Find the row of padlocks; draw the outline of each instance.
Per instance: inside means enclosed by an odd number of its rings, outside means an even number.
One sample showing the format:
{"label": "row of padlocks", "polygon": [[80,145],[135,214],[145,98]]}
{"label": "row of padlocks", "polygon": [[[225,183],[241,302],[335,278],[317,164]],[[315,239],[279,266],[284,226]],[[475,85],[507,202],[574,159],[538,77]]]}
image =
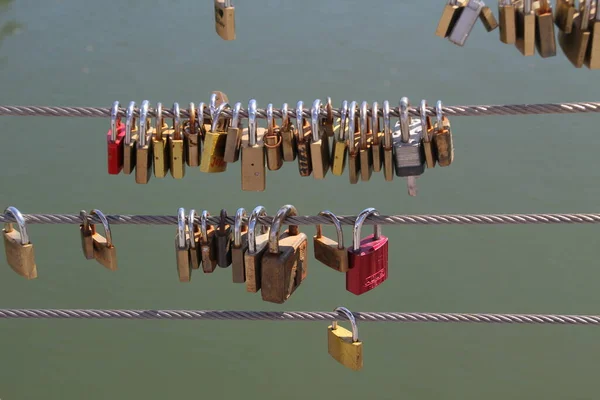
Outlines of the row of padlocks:
{"label": "row of padlocks", "polygon": [[310,119],[304,118],[302,100],[296,104],[295,123],[291,123],[287,104],[283,104],[281,126],[276,124],[271,103],[266,108],[266,127],[259,127],[257,121],[257,102],[253,99],[249,101],[247,127],[243,126],[240,114],[241,103],[236,103],[231,111],[232,118],[225,117],[222,111],[231,109],[225,100],[218,105],[214,93],[209,104],[210,117],[204,118],[205,103],[189,105],[189,118],[181,120],[179,104],[175,103],[172,110],[174,116],[171,126],[164,121],[161,102],[156,105],[154,125],[149,117],[149,103],[146,99],[141,105],[138,124],[134,115],[135,102],[129,103],[124,124],[119,117],[119,102],[115,102],[112,109],[111,128],[107,134],[108,174],[134,174],[136,183],[147,184],[152,176],[163,179],[169,173],[175,179],[184,178],[186,167],[194,167],[205,173],[223,173],[229,164],[241,161],[241,188],[245,191],[265,191],[267,171],[280,170],[285,162],[297,162],[300,176],[324,179],[330,169],[333,175],[342,176],[347,166],[350,184],[371,180],[373,172],[382,172],[386,181],[393,180],[394,175],[407,178],[409,194],[416,195],[416,184],[414,178],[423,174],[427,168],[450,166],[454,158],[454,145],[449,119],[443,114],[441,100],[436,103],[436,122],[427,115],[427,102],[423,99],[420,104],[420,118],[411,118],[408,112],[410,104],[406,97],[401,98],[398,109],[399,119],[392,127],[389,101],[384,101],[381,111],[377,102],[372,104],[342,101],[341,116],[333,120],[330,98],[324,106],[318,99],[313,102]]}

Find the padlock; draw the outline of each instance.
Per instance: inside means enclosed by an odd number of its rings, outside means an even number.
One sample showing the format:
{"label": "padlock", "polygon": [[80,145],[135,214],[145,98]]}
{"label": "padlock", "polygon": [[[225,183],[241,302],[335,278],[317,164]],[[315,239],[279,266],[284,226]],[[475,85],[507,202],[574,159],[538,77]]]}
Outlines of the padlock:
{"label": "padlock", "polygon": [[232,279],[234,283],[245,283],[246,279],[245,274],[245,265],[244,261],[245,255],[248,249],[248,227],[243,222],[243,218],[248,217],[244,208],[239,208],[236,213],[233,232],[233,242],[231,248]]}
{"label": "padlock", "polygon": [[169,128],[164,122],[162,114],[162,103],[158,102],[156,107],[155,114],[156,112],[155,123],[155,134],[152,139],[152,146],[154,162],[153,161],[154,176],[158,178],[162,178],[166,177],[169,167],[169,155],[168,136],[164,131]]}
{"label": "padlock", "polygon": [[192,269],[189,256],[189,233],[186,226],[185,215],[185,208],[179,208],[178,210],[177,231],[175,239],[177,271],[180,282],[190,282],[191,280]]}
{"label": "padlock", "polygon": [[329,143],[328,136],[324,132],[321,125],[321,118],[320,114],[321,108],[321,101],[317,98],[313,103],[311,110],[311,126],[312,140],[310,144],[311,165],[313,172],[313,177],[316,179],[324,179],[329,169],[330,164]]}
{"label": "padlock", "polygon": [[536,27],[536,47],[539,54],[542,58],[552,57],[556,55],[556,44],[554,28],[553,10],[549,0],[539,0],[534,3],[534,9],[536,21],[535,23]]}
{"label": "padlock", "polygon": [[241,153],[241,169],[242,191],[264,191],[266,188],[266,174],[264,141],[259,141],[258,137],[256,117],[257,111],[256,100],[250,99],[248,107],[248,142],[247,146],[242,146]]}
{"label": "padlock", "polygon": [[357,130],[356,121],[356,111],[357,105],[356,101],[352,101],[348,113],[348,131],[347,133],[348,153],[349,180],[351,184],[357,184],[359,179],[360,169],[360,163],[359,152],[357,148],[356,137]]}
{"label": "padlock", "polygon": [[303,101],[298,101],[296,109],[296,121],[297,143],[297,149],[298,167],[300,176],[305,177],[312,175],[312,162],[310,142],[312,138],[312,133],[308,121],[305,121],[303,114]]}
{"label": "padlock", "polygon": [[554,20],[555,24],[560,30],[567,34],[572,32],[574,18],[577,13],[577,11],[574,4],[575,0],[557,0],[556,4]]}
{"label": "padlock", "polygon": [[222,209],[220,213],[220,222],[215,234],[216,255],[217,259],[217,265],[222,268],[228,268],[231,264],[231,226],[226,222],[227,217],[227,213],[225,209]]}
{"label": "padlock", "polygon": [[371,146],[372,160],[373,172],[380,172],[382,168],[382,152],[381,141],[384,135],[383,131],[380,129],[379,118],[379,107],[377,102],[373,102],[371,112],[371,127],[372,139]]}
{"label": "padlock", "polygon": [[515,44],[516,38],[516,9],[513,0],[501,0],[498,5],[499,19],[499,33],[500,41],[506,44]]}
{"label": "padlock", "polygon": [[591,11],[591,0],[580,0],[580,5],[581,9],[578,15],[574,17],[572,30],[570,34],[560,31],[558,37],[560,46],[568,60],[577,68],[581,68],[583,66],[588,48],[591,33],[589,30],[589,26]]}
{"label": "padlock", "polygon": [[215,233],[216,231],[213,225],[208,225],[208,218],[210,215],[205,209],[201,215],[201,236],[200,247],[202,263],[202,268],[204,273],[213,273],[217,265],[217,261],[215,237]]}
{"label": "padlock", "polygon": [[352,332],[338,325],[336,320],[333,321],[332,325],[328,326],[328,352],[330,356],[341,364],[350,369],[357,371],[363,368],[363,358],[362,343],[358,337],[358,329],[354,315],[346,308],[342,307],[338,307],[333,311],[343,313],[349,320],[352,327]]}
{"label": "padlock", "polygon": [[148,117],[149,107],[149,100],[144,100],[141,105],[140,109],[139,128],[139,136],[136,149],[136,162],[135,181],[139,184],[147,184],[152,176],[152,162],[153,158],[152,147],[152,143],[153,130],[150,125],[150,118]]}
{"label": "padlock", "polygon": [[234,106],[231,122],[227,132],[224,155],[223,158],[224,162],[231,163],[237,162],[239,158],[240,151],[242,140],[242,133],[243,129],[240,125],[239,118],[241,107],[241,103],[237,102]]}
{"label": "padlock", "polygon": [[332,160],[332,174],[339,176],[343,174],[346,164],[347,146],[346,130],[347,132],[348,108],[348,102],[344,100],[340,109],[340,122],[338,132],[333,138],[333,145],[331,158]]}
{"label": "padlock", "polygon": [[282,142],[282,146],[283,160],[286,162],[295,161],[297,152],[296,136],[293,125],[290,122],[287,103],[283,103],[281,111],[282,117],[282,124],[280,129]]}
{"label": "padlock", "polygon": [[214,0],[215,22],[215,28],[218,35],[223,39],[228,41],[236,39],[235,20],[235,7],[231,4],[231,0]]}
{"label": "padlock", "polygon": [[434,168],[436,163],[437,156],[435,153],[435,148],[432,142],[434,131],[429,117],[427,114],[427,104],[426,100],[422,100],[420,106],[420,112],[421,134],[422,139],[424,152],[427,168]]}
{"label": "padlock", "polygon": [[[197,118],[196,108],[194,103],[190,101],[188,110],[189,114],[189,119],[185,121],[182,126],[184,140],[185,160],[188,166],[192,167],[196,167],[200,166],[201,156],[202,152],[201,147],[202,146],[201,137],[199,130]],[[203,108],[203,102],[199,107]],[[203,110],[200,110],[201,113]]]}
{"label": "padlock", "polygon": [[320,224],[316,225],[316,234],[313,238],[314,255],[316,260],[333,269],[340,272],[346,272],[349,270],[348,255],[347,249],[344,247],[343,232],[340,222],[336,215],[329,211],[326,210],[319,213],[319,216],[326,216],[331,219],[336,229],[337,235],[337,242],[329,238],[322,235],[322,228]]}
{"label": "padlock", "polygon": [[95,209],[90,212],[91,216],[96,215],[100,220],[104,228],[106,237],[103,236],[96,232],[95,225],[90,223],[90,227],[92,231],[92,236],[94,252],[94,259],[100,264],[111,271],[115,271],[118,269],[117,262],[116,248],[113,244],[111,231],[109,223],[106,217],[100,210]]}
{"label": "padlock", "polygon": [[200,225],[195,222],[198,215],[195,209],[191,209],[188,215],[187,226],[188,249],[190,268],[193,269],[199,269],[202,261],[200,248],[201,244],[201,230],[199,226]]}
{"label": "padlock", "polygon": [[278,170],[283,166],[282,149],[282,139],[278,127],[275,125],[273,113],[273,104],[269,103],[266,110],[267,120],[267,131],[264,136],[264,140],[266,151],[267,166],[269,170]]}
{"label": "padlock", "polygon": [[107,134],[107,157],[108,173],[112,175],[116,175],[120,173],[123,168],[123,141],[126,133],[125,130],[125,124],[123,124],[119,115],[119,109],[120,105],[118,101],[115,101],[111,109],[111,116],[110,129]]}
{"label": "padlock", "polygon": [[281,304],[289,298],[306,277],[308,268],[307,245],[307,238],[305,234],[300,232],[297,225],[291,225],[280,237],[279,232],[282,224],[286,217],[298,215],[296,209],[293,205],[285,205],[279,209],[272,222],[269,234],[269,250],[262,255],[261,293],[263,301]]}
{"label": "padlock", "polygon": [[490,32],[494,30],[498,27],[498,23],[490,7],[484,5],[481,10],[479,17],[487,32]]}
{"label": "padlock", "polygon": [[516,34],[515,47],[525,56],[531,56],[535,55],[536,29],[536,20],[535,13],[533,9],[533,0],[523,0],[521,6],[516,9]]}
{"label": "padlock", "polygon": [[178,179],[182,179],[185,174],[185,162],[184,141],[181,132],[180,108],[178,103],[174,103],[172,113],[173,111],[173,132],[168,138],[169,143],[170,163],[170,171],[173,178]]}
{"label": "padlock", "polygon": [[[247,292],[256,293],[261,289],[261,285],[262,257],[268,247],[269,235],[269,227],[260,223],[257,217],[262,217],[267,215],[265,208],[262,206],[257,206],[252,212],[248,222],[248,251],[245,253],[244,257],[246,280],[246,288]],[[260,233],[256,237],[256,224],[262,224]]]}
{"label": "padlock", "polygon": [[451,32],[449,33],[448,40],[453,43],[460,46],[464,46],[465,43],[482,11],[484,4],[481,0],[469,0],[455,24]]}
{"label": "padlock", "polygon": [[595,6],[595,15],[592,23],[590,39],[589,38],[588,50],[586,54],[584,62],[586,66],[590,69],[600,69],[600,11],[599,7],[600,5],[597,0]]}
{"label": "padlock", "polygon": [[436,117],[437,121],[435,131],[434,130],[433,142],[436,153],[438,163],[440,167],[444,167],[448,166],[453,162],[454,156],[454,146],[450,123],[449,119],[443,115],[442,107],[442,102],[438,101],[436,104]]}
{"label": "padlock", "polygon": [[349,269],[346,275],[346,290],[356,295],[361,295],[381,285],[388,278],[388,238],[381,234],[381,225],[375,225],[374,234],[361,240],[361,229],[364,222],[370,215],[374,215],[378,216],[380,214],[373,208],[367,208],[359,214],[354,225],[353,234],[353,245],[348,250]]}
{"label": "padlock", "polygon": [[326,116],[323,120],[322,128],[324,132],[327,137],[333,137],[335,129],[334,124],[333,112],[332,105],[332,99],[329,97],[327,97],[327,101],[325,107],[326,112]]}
{"label": "padlock", "polygon": [[88,213],[84,210],[80,210],[80,216],[82,220],[82,224],[80,224],[80,234],[82,250],[84,257],[89,260],[94,259],[94,250],[93,241],[92,237],[94,233],[89,223]]}
{"label": "padlock", "polygon": [[29,279],[33,279],[37,278],[37,268],[35,260],[34,249],[27,232],[25,219],[17,208],[10,206],[4,212],[4,214],[11,214],[14,218],[19,228],[18,231],[13,228],[13,223],[5,222],[2,232],[3,233],[5,253],[7,262],[11,269],[19,275]]}
{"label": "padlock", "polygon": [[[229,103],[228,96],[224,93],[220,91],[212,91],[209,101],[209,109],[207,114],[206,109],[199,110],[199,117],[202,122],[202,131],[205,132],[209,131],[211,127],[213,118],[217,110],[218,106],[224,103]],[[204,106],[204,103],[200,103],[201,106]]]}
{"label": "padlock", "polygon": [[407,98],[403,97],[400,101],[400,118],[399,122],[400,134],[398,139],[394,141],[395,165],[395,171],[397,176],[407,178],[407,184],[409,193],[412,197],[416,195],[416,177],[423,174],[425,170],[425,158],[421,141],[420,133],[420,121],[416,121],[415,127],[411,126],[411,119],[408,114],[409,102]]}
{"label": "padlock", "polygon": [[136,143],[138,139],[136,119],[134,116],[135,102],[131,101],[126,111],[125,135],[123,147],[123,173],[128,175],[132,173],[136,166]]}
{"label": "padlock", "polygon": [[368,137],[368,104],[364,100],[361,104],[359,117],[360,125],[360,139],[359,143],[360,171],[361,181],[369,181],[373,170],[372,151],[370,141]]}
{"label": "padlock", "polygon": [[218,106],[212,118],[211,129],[206,133],[204,141],[204,150],[200,167],[201,172],[214,173],[224,172],[227,168],[227,164],[224,159],[226,142],[227,142],[228,132],[227,119],[220,120],[223,110],[230,107],[228,103],[224,102]]}
{"label": "padlock", "polygon": [[389,103],[386,99],[383,104],[383,123],[384,129],[383,156],[383,160],[384,176],[386,181],[392,181],[394,176],[394,166],[393,143],[391,124],[390,115],[390,108]]}
{"label": "padlock", "polygon": [[448,0],[448,2],[445,6],[441,17],[437,26],[435,34],[440,37],[445,38],[451,33],[454,28],[464,9],[464,1],[460,0]]}

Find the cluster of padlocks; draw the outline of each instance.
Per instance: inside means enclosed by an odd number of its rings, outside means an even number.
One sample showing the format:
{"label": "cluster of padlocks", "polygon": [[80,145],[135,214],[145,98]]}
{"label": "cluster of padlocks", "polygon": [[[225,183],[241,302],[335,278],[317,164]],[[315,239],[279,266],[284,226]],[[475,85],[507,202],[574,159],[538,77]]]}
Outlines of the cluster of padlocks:
{"label": "cluster of padlocks", "polygon": [[[244,208],[237,209],[233,227],[227,223],[227,212],[221,209],[219,225],[215,226],[208,223],[209,212],[205,210],[199,216],[194,209],[187,214],[184,208],[178,208],[177,227],[175,242],[177,273],[180,282],[190,282],[193,271],[201,268],[204,273],[212,273],[218,268],[231,268],[233,283],[245,284],[247,292],[255,293],[260,291],[264,301],[283,304],[306,278],[308,269],[308,242],[306,234],[300,232],[298,225],[291,225],[281,233],[281,226],[286,218],[298,215],[294,205],[285,205],[278,210],[270,226],[261,225],[259,218],[267,215],[264,206],[257,206],[248,217]],[[364,222],[370,215],[380,215],[374,208],[368,208],[359,213],[354,226],[352,247],[344,247],[343,231],[338,218],[331,211],[324,211],[319,214],[330,219],[337,229],[337,241],[323,236],[319,224],[313,237],[314,255],[316,259],[331,268],[346,275],[346,289],[357,296],[374,289],[388,278],[388,239],[381,234],[381,226],[376,226],[373,234],[361,239],[361,229]],[[12,223],[7,223],[2,231],[7,262],[17,274],[28,279],[37,278],[37,268],[33,249],[22,214],[14,207],[8,207],[4,212],[13,216],[20,230],[15,230]],[[104,236],[97,232],[96,228],[85,211],[80,212],[82,223],[79,227],[83,254],[86,259],[95,260],[109,270],[117,271],[117,256],[109,222],[101,211],[94,209],[90,214],[97,216],[102,223],[105,232]]]}
{"label": "cluster of padlocks", "polygon": [[436,30],[436,35],[448,38],[451,42],[461,46],[465,43],[478,17],[489,32],[499,26],[500,40],[506,44],[512,44],[525,56],[533,56],[537,51],[542,58],[552,57],[556,55],[556,45],[555,24],[558,29],[558,42],[566,57],[575,67],[580,68],[585,64],[590,69],[600,69],[600,37],[596,40],[596,33],[600,33],[600,14],[598,10],[599,0],[579,0],[577,9],[574,0],[557,0],[554,11],[549,0],[498,0],[499,23],[495,18],[490,8],[480,0],[448,0]]}
{"label": "cluster of padlocks", "polygon": [[433,124],[427,113],[427,103],[424,99],[420,105],[420,118],[411,118],[408,112],[409,102],[405,96],[400,101],[398,109],[399,119],[392,128],[389,102],[385,101],[381,110],[375,101],[369,110],[367,102],[342,102],[339,118],[334,120],[330,98],[323,108],[320,100],[315,100],[311,109],[311,119],[304,118],[302,100],[296,104],[295,125],[291,123],[287,104],[283,104],[281,126],[276,125],[272,103],[266,107],[266,128],[257,125],[257,102],[253,99],[249,101],[247,127],[242,126],[241,103],[235,103],[229,119],[222,112],[231,108],[225,99],[218,104],[218,96],[214,92],[208,105],[210,118],[204,114],[205,103],[189,104],[189,118],[182,120],[178,103],[173,104],[173,121],[170,126],[164,121],[162,103],[156,105],[154,125],[149,117],[149,101],[143,101],[139,111],[139,125],[134,114],[135,102],[129,103],[124,124],[119,116],[119,101],[113,104],[110,129],[107,135],[108,174],[135,174],[135,181],[140,184],[148,183],[153,173],[156,178],[164,178],[169,173],[175,179],[184,178],[186,166],[198,168],[204,173],[220,173],[226,171],[228,164],[241,161],[241,188],[245,191],[265,191],[267,170],[279,170],[285,162],[297,162],[300,176],[324,179],[330,169],[333,175],[343,175],[347,163],[350,184],[369,180],[374,172],[384,171],[385,180],[391,181],[394,175],[408,178],[409,194],[416,195],[415,177],[424,173],[426,167],[449,166],[455,157],[450,121],[442,112],[441,100],[436,103],[436,120]]}

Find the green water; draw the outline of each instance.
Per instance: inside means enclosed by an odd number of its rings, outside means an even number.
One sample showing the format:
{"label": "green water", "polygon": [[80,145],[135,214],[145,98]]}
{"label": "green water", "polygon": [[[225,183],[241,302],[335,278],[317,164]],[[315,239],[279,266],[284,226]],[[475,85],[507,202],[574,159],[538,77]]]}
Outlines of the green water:
{"label": "green water", "polygon": [[[260,107],[332,97],[337,107],[343,99],[396,102],[405,95],[416,105],[423,97],[432,104],[439,98],[449,105],[597,101],[598,72],[574,69],[559,50],[555,58],[524,57],[513,47],[499,43],[497,30],[488,34],[479,23],[463,49],[433,35],[444,2],[440,0],[371,2],[354,0],[236,2],[237,41],[224,42],[215,35],[211,1],[161,1],[5,0],[0,3],[0,104],[110,107],[114,100],[170,104],[207,101],[212,90],[224,90],[232,102],[256,98]],[[359,324],[365,355],[363,372],[345,370],[327,356],[325,323],[212,321],[0,320],[0,399],[138,399],[223,398],[292,399],[322,398],[357,399],[597,399],[598,329],[558,326],[403,324]],[[109,119],[2,117],[0,205],[15,205],[24,213],[71,213],[98,208],[109,214],[175,214],[178,207],[234,212],[263,204],[271,215],[283,204],[293,203],[302,215],[313,215],[326,208],[340,214],[355,214],[367,207],[376,207],[382,214],[598,212],[600,189],[596,155],[600,139],[597,115],[574,115],[468,118],[452,118],[457,161],[449,168],[429,170],[418,181],[419,197],[408,197],[403,179],[387,183],[379,173],[368,182],[350,186],[346,175],[321,181],[299,177],[295,163],[269,174],[266,193],[240,192],[240,164],[231,165],[226,173],[210,175],[188,170],[184,180],[152,179],[149,185],[136,185],[132,176],[106,174],[105,138]],[[113,226],[120,270],[113,273],[82,257],[76,225],[30,225],[29,232],[36,251],[39,279],[26,282],[0,260],[0,308],[165,308],[259,310],[331,310],[340,304],[354,311],[502,312],[514,313],[599,313],[597,226],[403,226],[383,227],[391,243],[389,279],[379,288],[358,298],[345,290],[344,277],[311,260],[308,279],[284,306],[271,304],[231,282],[231,271],[219,269],[212,275],[195,272],[190,285],[177,282],[173,244],[175,227]],[[314,227],[302,228],[311,237]]]}

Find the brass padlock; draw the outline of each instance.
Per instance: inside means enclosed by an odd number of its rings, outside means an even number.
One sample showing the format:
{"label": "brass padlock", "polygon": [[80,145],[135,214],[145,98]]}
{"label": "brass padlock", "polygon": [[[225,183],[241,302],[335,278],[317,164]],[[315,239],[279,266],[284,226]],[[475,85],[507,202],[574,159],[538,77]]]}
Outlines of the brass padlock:
{"label": "brass padlock", "polygon": [[180,108],[178,103],[174,103],[172,113],[173,111],[173,132],[168,138],[169,143],[170,163],[170,169],[172,177],[176,179],[182,179],[185,174],[185,162],[184,141],[181,132],[181,125]]}
{"label": "brass padlock", "polygon": [[311,164],[313,172],[313,177],[316,179],[324,179],[329,169],[330,164],[329,143],[328,136],[323,134],[321,127],[321,119],[320,115],[321,107],[321,101],[316,98],[311,109],[311,128],[312,140],[310,144],[310,148]]}
{"label": "brass padlock", "polygon": [[90,224],[93,233],[92,236],[94,252],[94,258],[99,264],[112,271],[118,270],[117,263],[116,247],[113,244],[111,231],[109,223],[104,214],[99,209],[95,209],[90,212],[91,216],[96,215],[100,220],[104,228],[106,237],[103,236],[96,232],[95,226],[94,224]]}
{"label": "brass padlock", "polygon": [[94,232],[90,226],[87,212],[84,210],[80,210],[80,216],[82,220],[82,224],[80,224],[80,233],[82,249],[83,254],[85,258],[89,260],[94,259],[94,249],[92,235],[93,237]]}
{"label": "brass padlock", "polygon": [[241,108],[241,103],[237,102],[234,106],[233,110],[232,115],[231,123],[228,129],[225,144],[225,148],[223,160],[228,163],[233,163],[238,161],[239,157],[242,140],[242,134],[243,130],[240,124],[239,120],[239,116]]}
{"label": "brass padlock", "polygon": [[269,170],[278,170],[283,166],[282,149],[282,139],[278,128],[275,124],[273,112],[273,104],[269,103],[266,110],[267,122],[267,130],[264,136],[264,143],[266,151],[267,166]]}
{"label": "brass padlock", "polygon": [[201,253],[200,249],[201,243],[201,230],[199,226],[195,221],[198,216],[196,211],[193,208],[189,213],[187,223],[188,237],[189,259],[190,267],[193,269],[199,269],[201,262]]}
{"label": "brass padlock", "polygon": [[589,40],[588,49],[586,54],[584,64],[590,69],[600,69],[600,5],[596,1],[595,14],[591,29],[591,35]]}
{"label": "brass padlock", "polygon": [[386,99],[383,104],[383,118],[384,132],[383,155],[383,160],[384,176],[386,181],[392,181],[395,173],[394,168],[393,142],[391,125],[390,114],[390,108],[389,103]]}
{"label": "brass padlock", "polygon": [[445,167],[450,165],[454,159],[454,146],[450,123],[447,117],[443,115],[442,106],[442,102],[438,101],[436,104],[436,115],[437,123],[433,138],[434,145],[437,156],[437,161],[440,167]]}
{"label": "brass padlock", "polygon": [[272,222],[269,234],[269,248],[262,258],[261,294],[263,301],[281,304],[285,302],[294,292],[306,277],[308,268],[307,245],[307,238],[305,234],[300,232],[297,225],[291,225],[280,237],[279,232],[284,220],[289,216],[296,216],[297,212],[295,207],[291,205],[285,205],[279,209]]}
{"label": "brass padlock", "polygon": [[347,126],[348,102],[344,100],[340,109],[340,122],[337,134],[333,136],[332,161],[332,174],[340,177],[343,173],[345,168],[347,151],[347,140],[346,136]]}
{"label": "brass padlock", "polygon": [[256,100],[250,99],[248,107],[248,145],[242,147],[241,173],[242,187],[242,191],[264,191],[266,188],[266,174],[264,141],[258,141],[258,131],[256,119],[257,109]]}
{"label": "brass padlock", "polygon": [[135,102],[131,101],[126,110],[126,131],[123,149],[123,173],[128,175],[132,173],[136,166],[136,144],[138,137],[136,119],[134,116]]}
{"label": "brass padlock", "polygon": [[293,126],[290,122],[287,103],[283,103],[281,111],[282,115],[282,124],[280,129],[282,142],[282,146],[283,160],[287,162],[294,161],[296,158],[297,151],[296,136]]}
{"label": "brass padlock", "polygon": [[152,162],[153,158],[152,149],[152,143],[153,130],[150,124],[150,118],[148,117],[149,107],[149,100],[144,100],[141,105],[140,109],[139,128],[139,136],[136,148],[136,162],[135,181],[139,184],[147,184],[152,176]]}
{"label": "brass padlock", "polygon": [[381,141],[384,135],[383,131],[380,129],[379,118],[379,107],[378,102],[373,102],[371,112],[371,130],[372,140],[370,144],[371,145],[372,161],[372,167],[374,172],[380,172],[382,168],[382,152]]}
{"label": "brass padlock", "polygon": [[571,33],[567,34],[562,31],[559,32],[558,37],[560,46],[568,60],[577,68],[581,68],[583,66],[588,48],[591,33],[589,30],[589,26],[591,11],[591,4],[592,0],[580,0],[580,5],[583,7],[579,14],[574,17],[572,30]]}
{"label": "brass padlock", "polygon": [[[248,222],[248,250],[244,256],[246,283],[246,288],[247,292],[256,293],[261,289],[261,285],[262,257],[268,247],[269,235],[269,226],[262,225],[258,220],[258,217],[262,217],[267,215],[265,208],[262,206],[257,206],[252,212]],[[257,224],[261,224],[261,229],[258,237],[255,230]]]}
{"label": "brass padlock", "polygon": [[441,17],[437,26],[435,34],[440,37],[445,38],[450,34],[456,24],[456,23],[461,15],[465,5],[463,0],[448,0],[448,2],[445,6]]}
{"label": "brass padlock", "polygon": [[206,133],[204,143],[204,150],[200,167],[200,171],[208,173],[216,173],[223,172],[227,169],[227,164],[224,159],[225,154],[225,150],[228,134],[227,119],[220,120],[221,114],[225,108],[229,108],[229,104],[225,102],[219,105],[211,117],[212,121],[210,130]]}
{"label": "brass padlock", "polygon": [[322,228],[320,224],[316,225],[316,234],[313,238],[314,255],[316,260],[337,271],[342,272],[347,272],[349,269],[348,254],[347,250],[344,246],[343,233],[342,227],[339,220],[336,215],[329,211],[326,210],[319,213],[319,216],[326,216],[330,218],[335,226],[337,234],[337,242],[329,238],[322,235]]}
{"label": "brass padlock", "polygon": [[33,279],[37,278],[37,267],[35,261],[34,248],[30,241],[26,228],[26,223],[24,218],[20,211],[14,207],[10,206],[4,212],[4,214],[9,214],[13,216],[19,228],[19,231],[15,230],[12,223],[6,221],[2,231],[4,240],[4,244],[6,259],[9,266],[19,275],[29,279]]}
{"label": "brass padlock", "polygon": [[362,181],[367,181],[371,178],[373,169],[372,160],[371,138],[368,137],[368,105],[366,101],[362,101],[360,109],[360,114],[359,118],[360,124],[360,137],[359,141],[360,175]]}
{"label": "brass padlock", "polygon": [[574,4],[575,0],[557,0],[556,6],[556,10],[554,20],[557,27],[562,31],[567,34],[572,32],[574,18],[577,13],[576,9]]}
{"label": "brass padlock", "polygon": [[245,265],[244,261],[245,255],[248,249],[248,226],[243,224],[243,219],[247,217],[247,214],[244,208],[239,208],[236,213],[233,232],[233,242],[231,248],[232,279],[234,283],[245,283],[246,280],[245,275]]}
{"label": "brass padlock", "polygon": [[539,54],[542,58],[552,57],[556,55],[556,44],[554,28],[553,10],[549,0],[539,0],[534,3],[534,5],[536,20],[536,47]]}
{"label": "brass padlock", "polygon": [[154,171],[154,176],[158,178],[162,178],[166,177],[169,167],[169,151],[167,135],[164,131],[169,128],[164,122],[162,114],[162,103],[158,102],[156,107],[155,114],[156,112],[155,123],[155,134],[152,139],[152,144],[154,163],[153,161]]}
{"label": "brass padlock", "polygon": [[305,121],[303,114],[303,101],[298,101],[296,109],[297,152],[299,174],[303,177],[309,176],[312,174],[311,151],[310,141],[312,137],[312,133],[308,121]]}
{"label": "brass padlock", "polygon": [[532,6],[533,0],[523,0],[521,7],[517,8],[516,13],[516,34],[515,47],[525,56],[531,56],[535,55],[536,31],[536,17]]}
{"label": "brass padlock", "polygon": [[332,325],[328,326],[328,353],[338,362],[348,368],[357,371],[363,368],[363,358],[362,343],[358,337],[358,329],[354,315],[346,308],[342,307],[338,307],[333,311],[343,313],[349,320],[352,327],[352,332],[338,325],[336,320],[333,321]]}
{"label": "brass padlock", "polygon": [[361,171],[360,164],[359,152],[356,145],[356,135],[357,131],[356,120],[356,111],[357,105],[356,101],[352,101],[350,105],[348,116],[348,131],[347,135],[348,149],[349,180],[351,184],[357,184],[359,179],[360,169]]}
{"label": "brass padlock", "polygon": [[217,265],[215,238],[215,229],[213,225],[208,225],[208,218],[210,215],[205,209],[201,215],[201,236],[200,247],[202,263],[202,268],[204,273],[213,273]]}
{"label": "brass padlock", "polygon": [[177,231],[175,239],[176,254],[177,270],[180,283],[181,282],[190,282],[191,280],[192,269],[190,264],[189,251],[189,233],[186,226],[185,215],[185,208],[178,208]]}
{"label": "brass padlock", "polygon": [[483,6],[479,15],[480,20],[484,26],[487,32],[491,32],[492,31],[498,27],[498,23],[491,9],[487,6]]}
{"label": "brass padlock", "polygon": [[506,44],[515,44],[516,38],[516,9],[513,0],[501,0],[498,5],[499,19],[499,33],[500,41]]}
{"label": "brass padlock", "polygon": [[434,168],[436,163],[437,155],[435,151],[436,150],[432,142],[433,138],[434,130],[432,126],[431,121],[427,113],[427,104],[426,100],[422,100],[420,106],[421,138],[422,136],[423,146],[427,168]]}
{"label": "brass padlock", "polygon": [[215,24],[215,28],[218,35],[223,39],[228,41],[236,39],[235,22],[235,9],[230,0],[214,0]]}
{"label": "brass padlock", "polygon": [[[202,152],[201,147],[202,143],[198,125],[196,109],[194,102],[189,102],[189,119],[184,122],[182,127],[184,138],[185,157],[187,165],[191,167],[196,167],[200,166],[201,156]],[[200,113],[202,113],[204,108],[204,103],[200,103]]]}

